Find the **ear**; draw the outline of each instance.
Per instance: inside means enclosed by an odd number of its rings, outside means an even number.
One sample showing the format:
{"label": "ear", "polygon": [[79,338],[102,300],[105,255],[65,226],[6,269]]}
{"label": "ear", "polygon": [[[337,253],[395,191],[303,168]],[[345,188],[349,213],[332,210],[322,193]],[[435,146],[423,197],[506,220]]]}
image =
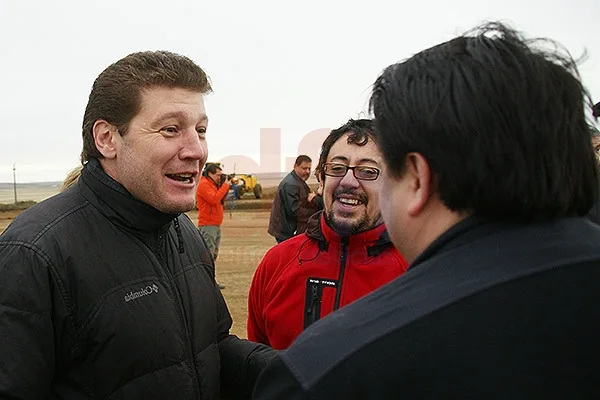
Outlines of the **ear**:
{"label": "ear", "polygon": [[405,178],[408,179],[408,185],[411,195],[410,200],[408,203],[407,211],[409,215],[414,217],[421,213],[428,202],[434,190],[432,186],[431,171],[430,167],[426,159],[419,153],[409,153],[406,157],[406,165]]}
{"label": "ear", "polygon": [[117,135],[120,135],[116,127],[104,120],[98,120],[94,123],[93,130],[94,142],[99,152],[107,159],[111,159],[116,157],[116,149]]}

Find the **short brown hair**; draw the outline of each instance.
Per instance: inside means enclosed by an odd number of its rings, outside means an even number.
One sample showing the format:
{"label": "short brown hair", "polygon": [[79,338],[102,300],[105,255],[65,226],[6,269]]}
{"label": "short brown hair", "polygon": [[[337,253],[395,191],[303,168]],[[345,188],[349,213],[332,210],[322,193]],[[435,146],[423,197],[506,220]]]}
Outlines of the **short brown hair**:
{"label": "short brown hair", "polygon": [[93,126],[97,120],[102,119],[116,126],[121,135],[126,135],[131,120],[139,111],[142,90],[154,87],[183,88],[209,94],[212,90],[209,79],[204,71],[190,59],[181,55],[165,51],[134,52],[106,68],[96,79],[92,88],[84,115],[82,130],[83,146],[81,160],[83,164],[91,158],[103,158],[95,145],[93,134]]}
{"label": "short brown hair", "polygon": [[295,162],[295,166],[299,166],[303,163],[313,162],[309,156],[305,155],[300,155],[296,158]]}

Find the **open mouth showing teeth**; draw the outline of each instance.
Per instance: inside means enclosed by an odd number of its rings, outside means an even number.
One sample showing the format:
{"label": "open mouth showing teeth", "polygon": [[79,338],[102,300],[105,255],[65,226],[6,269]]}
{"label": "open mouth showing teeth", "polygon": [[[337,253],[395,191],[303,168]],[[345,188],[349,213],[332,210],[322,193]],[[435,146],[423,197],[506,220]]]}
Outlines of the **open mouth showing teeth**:
{"label": "open mouth showing teeth", "polygon": [[351,205],[357,205],[362,204],[362,202],[356,199],[342,198],[338,198],[338,201],[342,203],[342,204]]}
{"label": "open mouth showing teeth", "polygon": [[168,174],[167,177],[174,180],[187,183],[192,183],[193,174]]}

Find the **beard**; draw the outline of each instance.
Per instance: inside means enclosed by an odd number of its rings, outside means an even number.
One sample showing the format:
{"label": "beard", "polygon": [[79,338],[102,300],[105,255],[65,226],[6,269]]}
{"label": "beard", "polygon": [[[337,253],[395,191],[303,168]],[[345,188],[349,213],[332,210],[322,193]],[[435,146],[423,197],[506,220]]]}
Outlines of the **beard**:
{"label": "beard", "polygon": [[340,235],[344,236],[353,235],[370,230],[378,225],[381,220],[381,213],[379,212],[371,218],[368,214],[367,207],[369,201],[368,196],[364,193],[358,192],[354,190],[345,190],[341,189],[334,192],[333,199],[334,199],[343,194],[351,195],[359,199],[364,207],[364,211],[358,215],[355,213],[346,213],[334,212],[333,207],[325,212],[325,219],[329,226]]}

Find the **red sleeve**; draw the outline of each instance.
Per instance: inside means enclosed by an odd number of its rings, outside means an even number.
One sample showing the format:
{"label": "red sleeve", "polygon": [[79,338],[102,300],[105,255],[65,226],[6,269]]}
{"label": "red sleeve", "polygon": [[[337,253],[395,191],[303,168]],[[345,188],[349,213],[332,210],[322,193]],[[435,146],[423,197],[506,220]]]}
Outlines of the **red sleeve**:
{"label": "red sleeve", "polygon": [[270,345],[265,326],[264,313],[263,313],[266,295],[266,281],[268,281],[267,270],[266,266],[269,262],[269,252],[266,253],[256,270],[250,287],[248,299],[248,312],[247,331],[248,339],[252,341],[265,344]]}

